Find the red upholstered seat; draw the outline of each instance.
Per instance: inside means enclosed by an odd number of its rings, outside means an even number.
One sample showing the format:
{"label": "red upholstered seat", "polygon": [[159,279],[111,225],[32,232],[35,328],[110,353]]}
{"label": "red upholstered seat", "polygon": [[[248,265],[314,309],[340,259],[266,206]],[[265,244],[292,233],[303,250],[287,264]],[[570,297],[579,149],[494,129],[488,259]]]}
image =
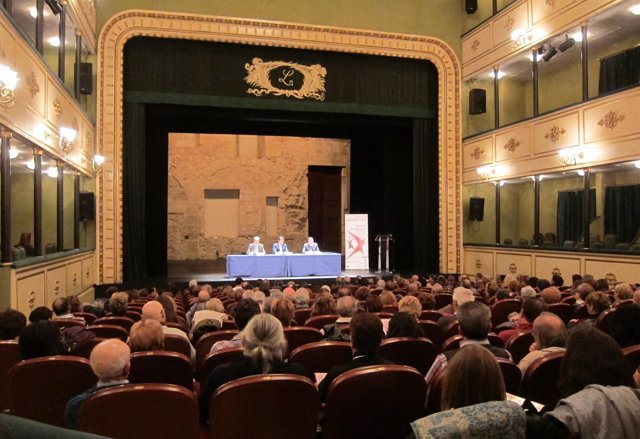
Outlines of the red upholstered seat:
{"label": "red upholstered seat", "polygon": [[293,318],[299,325],[303,325],[308,319],[310,317],[311,309],[312,308],[307,307],[305,308],[301,308],[295,309],[294,314],[294,318]]}
{"label": "red upholstered seat", "polygon": [[444,336],[445,338],[449,338],[454,336],[459,335],[459,322],[456,320],[454,320],[449,323],[444,331]]}
{"label": "red upholstered seat", "polygon": [[81,346],[74,351],[74,355],[76,355],[84,358],[89,359],[91,352],[95,346],[106,339],[99,337],[95,337],[88,340]]}
{"label": "red upholstered seat", "polygon": [[389,319],[393,317],[393,313],[385,312],[374,312],[376,313],[371,313],[377,316],[381,319]]}
{"label": "red upholstered seat", "polygon": [[238,328],[236,324],[234,319],[225,319],[222,324],[222,330],[238,330]]}
{"label": "red upholstered seat", "polygon": [[135,322],[141,320],[141,311],[130,309],[129,308],[126,312],[126,317],[129,318]]}
{"label": "red upholstered seat", "polygon": [[11,400],[12,414],[52,425],[63,426],[63,416],[67,402],[73,397],[87,390],[97,382],[97,378],[93,373],[88,360],[84,358],[71,356],[54,356],[25,360],[12,367],[8,374],[7,381]]}
{"label": "red upholstered seat", "polygon": [[198,341],[196,347],[196,368],[199,368],[207,355],[209,354],[212,346],[218,341],[226,340],[230,340],[240,332],[237,330],[222,330],[220,331],[216,331],[203,335]]}
{"label": "red upholstered seat", "polygon": [[97,319],[92,323],[95,325],[108,325],[119,326],[125,329],[128,333],[130,329],[134,322],[133,320],[127,317],[120,317],[113,316],[109,317],[104,317]]}
{"label": "red upholstered seat", "polygon": [[514,312],[518,312],[519,313],[522,307],[522,302],[518,300],[512,299],[507,299],[496,302],[491,308],[491,320],[494,329],[500,324],[506,322],[510,313]]}
{"label": "red upholstered seat", "polygon": [[386,305],[388,306],[384,306],[382,312],[393,314],[397,314],[399,311],[399,309],[397,305]]}
{"label": "red upholstered seat", "polygon": [[197,380],[201,383],[204,383],[208,375],[219,365],[237,361],[243,357],[244,350],[241,346],[237,348],[227,348],[216,351],[207,355],[201,365],[196,371]]}
{"label": "red upholstered seat", "polygon": [[437,349],[433,343],[425,338],[398,337],[387,339],[383,341],[380,347],[380,355],[396,364],[410,366],[416,368],[423,376],[427,373],[434,361],[438,353]]}
{"label": "red upholstered seat", "polygon": [[596,321],[596,327],[604,332],[608,334],[610,333],[610,323],[614,313],[615,309],[611,310],[608,310],[601,313],[598,317]]}
{"label": "red upholstered seat", "polygon": [[505,348],[511,353],[513,360],[516,364],[520,362],[529,352],[530,346],[534,342],[534,338],[531,329],[520,331],[516,334],[511,337],[506,344]]}
{"label": "red upholstered seat", "polygon": [[182,354],[189,358],[191,357],[191,343],[185,338],[178,335],[172,334],[165,334],[164,337],[165,350],[170,351],[177,352]]}
{"label": "red upholstered seat", "polygon": [[435,375],[431,383],[428,397],[426,405],[426,413],[427,415],[435,413],[441,411],[441,402],[443,381],[445,376],[446,368]]}
{"label": "red upholstered seat", "polygon": [[501,358],[497,358],[498,363],[500,367],[505,385],[506,391],[509,393],[517,395],[520,391],[521,384],[522,378],[522,374],[520,369],[516,364],[511,361]]}
{"label": "red upholstered seat", "polygon": [[530,400],[544,404],[551,404],[557,402],[560,397],[557,385],[561,361],[564,356],[564,352],[554,352],[537,359],[527,368],[523,377],[520,393],[520,396]]}
{"label": "red upholstered seat", "polygon": [[220,387],[211,398],[209,424],[210,437],[217,439],[247,439],[251,438],[270,439],[315,439],[318,409],[318,393],[316,388],[308,378],[296,375],[280,374],[271,374],[239,378]]}
{"label": "red upholstered seat", "polygon": [[640,365],[640,344],[638,345],[629,346],[622,349],[625,357],[629,362],[633,370],[637,370]]}
{"label": "red upholstered seat", "polygon": [[87,324],[92,324],[97,318],[98,317],[94,314],[86,312],[76,312],[72,314],[76,317],[80,317],[84,319]]}
{"label": "red upholstered seat", "polygon": [[63,319],[56,319],[52,320],[58,327],[61,330],[70,327],[77,326],[81,326],[79,327],[85,326],[86,323],[78,319],[65,318]]}
{"label": "red upholstered seat", "polygon": [[5,410],[9,408],[9,394],[7,384],[7,376],[10,369],[16,364],[21,361],[21,357],[19,349],[18,343],[14,341],[0,341],[0,411]]}
{"label": "red upholstered seat", "polygon": [[419,323],[426,338],[433,342],[437,350],[439,351],[445,339],[443,332],[440,328],[434,321],[421,320],[417,323]]}
{"label": "red upholstered seat", "polygon": [[439,293],[441,294],[436,294],[434,295],[435,303],[435,308],[438,309],[444,308],[446,306],[452,304],[452,294],[446,293]]}
{"label": "red upholstered seat", "polygon": [[129,375],[129,381],[132,383],[155,383],[174,384],[193,390],[193,371],[189,357],[176,352],[164,351],[145,351],[133,353],[131,357],[131,369]]}
{"label": "red upholstered seat", "polygon": [[198,421],[198,404],[193,392],[179,386],[168,384],[130,384],[97,391],[81,405],[78,415],[78,430],[120,439],[129,439],[152,438],[157,439],[194,438],[203,437],[203,433]]}
{"label": "red upholstered seat", "polygon": [[300,347],[291,352],[289,356],[289,361],[302,364],[310,373],[323,372],[327,372],[334,366],[340,365],[351,361],[352,357],[351,345],[349,342],[335,341],[324,341],[320,342],[310,343]]}
{"label": "red upholstered seat", "polygon": [[284,328],[284,334],[287,340],[289,353],[301,346],[310,343],[322,340],[323,333],[318,329],[310,327],[298,326],[294,327],[290,327]]}
{"label": "red upholstered seat", "polygon": [[325,325],[333,323],[338,319],[339,315],[320,315],[311,317],[305,322],[304,326],[311,327],[319,329],[322,329]]}
{"label": "red upholstered seat", "polygon": [[431,310],[423,310],[420,316],[420,320],[430,320],[434,322],[437,322],[440,317],[442,317],[443,314],[437,311]]}
{"label": "red upholstered seat", "polygon": [[185,326],[186,325],[181,322],[166,322],[165,325],[172,328],[179,329],[185,333],[186,334],[188,333]]}
{"label": "red upholstered seat", "polygon": [[556,315],[562,319],[566,325],[573,317],[574,312],[574,308],[571,304],[567,303],[555,303],[548,306],[548,311]]}
{"label": "red upholstered seat", "polygon": [[121,326],[109,325],[96,324],[86,327],[91,331],[98,337],[105,338],[117,338],[125,342],[127,341],[128,335],[128,331]]}
{"label": "red upholstered seat", "polygon": [[399,365],[385,365],[359,368],[347,372],[341,375],[332,382],[328,389],[325,416],[322,422],[322,438],[329,439],[358,438],[379,439],[405,439],[409,428],[409,423],[421,416],[426,396],[426,384],[423,376],[413,368]]}
{"label": "red upholstered seat", "polygon": [[494,333],[489,333],[487,337],[488,340],[491,345],[494,346],[502,348],[506,347],[504,342],[499,336]]}
{"label": "red upholstered seat", "polygon": [[441,351],[445,351],[454,349],[458,349],[460,346],[460,342],[465,338],[461,335],[455,335],[446,339],[443,343],[441,349]]}

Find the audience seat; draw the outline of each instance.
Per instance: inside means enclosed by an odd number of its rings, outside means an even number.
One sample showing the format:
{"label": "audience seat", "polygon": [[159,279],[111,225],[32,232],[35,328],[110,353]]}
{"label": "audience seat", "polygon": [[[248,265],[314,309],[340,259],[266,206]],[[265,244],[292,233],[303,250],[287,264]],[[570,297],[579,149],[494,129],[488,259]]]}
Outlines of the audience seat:
{"label": "audience seat", "polygon": [[555,303],[548,306],[548,311],[556,315],[562,319],[566,326],[569,322],[573,318],[574,308],[571,304],[567,303]]}
{"label": "audience seat", "polygon": [[389,313],[393,315],[397,314],[399,311],[399,309],[397,305],[388,305],[383,307],[382,312],[387,313]]}
{"label": "audience seat", "polygon": [[93,323],[93,325],[108,325],[119,326],[125,329],[128,333],[130,329],[134,322],[133,320],[127,317],[109,316],[111,317],[104,317],[96,319]]}
{"label": "audience seat", "polygon": [[193,393],[179,386],[168,384],[138,384],[121,386],[99,390],[83,403],[78,414],[78,430],[120,439],[135,439],[146,438],[163,439],[186,438],[204,438],[204,430],[199,426],[198,415],[198,403]]}
{"label": "audience seat", "polygon": [[640,344],[636,345],[630,346],[623,348],[624,357],[628,360],[634,371],[640,367]]}
{"label": "audience seat", "polygon": [[129,375],[129,381],[132,383],[159,383],[179,385],[193,391],[193,371],[189,357],[176,352],[166,351],[144,351],[131,354],[131,369]]}
{"label": "audience seat", "polygon": [[297,348],[308,343],[321,341],[323,336],[322,332],[318,329],[310,327],[298,326],[294,327],[290,327],[284,328],[284,334],[287,341],[288,354]]}
{"label": "audience seat", "polygon": [[299,325],[303,325],[307,321],[310,316],[311,310],[311,308],[307,307],[305,308],[301,308],[295,309],[294,314],[294,319]]}
{"label": "audience seat", "polygon": [[434,295],[435,303],[435,308],[438,309],[444,308],[446,306],[452,304],[452,294],[446,293],[439,293],[441,294],[436,294]]}
{"label": "audience seat", "polygon": [[581,320],[586,318],[589,316],[588,311],[586,305],[582,305],[575,309],[574,314],[574,318]]}
{"label": "audience seat", "polygon": [[388,312],[373,312],[375,313],[370,313],[378,316],[381,320],[384,319],[389,319],[393,317],[393,314]]}
{"label": "audience seat", "polygon": [[311,317],[305,322],[304,326],[311,327],[318,329],[322,329],[325,325],[334,323],[338,319],[339,315],[320,315]]}
{"label": "audience seat", "polygon": [[19,349],[18,343],[14,341],[0,341],[0,411],[4,411],[10,407],[9,402],[9,397],[7,377],[9,371],[13,366],[21,361],[21,357]]}
{"label": "audience seat", "polygon": [[278,374],[243,377],[220,387],[212,397],[210,405],[209,424],[210,438],[215,439],[247,439],[251,438],[270,439],[315,439],[318,413],[318,391],[309,379],[298,375]]}
{"label": "audience seat", "polygon": [[506,322],[510,313],[514,312],[518,312],[519,313],[522,307],[522,303],[518,300],[512,299],[506,299],[496,302],[491,308],[491,319],[493,328],[495,328],[500,324]]}
{"label": "audience seat", "polygon": [[598,317],[596,321],[596,327],[604,332],[608,334],[610,333],[610,327],[611,319],[616,309],[611,309],[613,310],[608,310],[601,313]]}
{"label": "audience seat", "polygon": [[335,341],[322,341],[320,342],[310,343],[300,347],[291,352],[289,356],[289,362],[296,362],[301,364],[310,373],[322,372],[327,373],[332,367],[350,362],[352,358],[351,344],[349,342]]}
{"label": "audience seat", "polygon": [[410,366],[416,368],[424,377],[433,363],[438,353],[437,349],[431,341],[425,338],[396,337],[384,340],[380,347],[380,355],[384,358],[391,361],[396,364]]}
{"label": "audience seat", "polygon": [[189,358],[191,357],[191,343],[185,338],[181,336],[172,334],[164,334],[164,349],[167,351],[177,352],[182,354]]}
{"label": "audience seat", "polygon": [[63,421],[64,410],[68,401],[73,397],[87,390],[97,382],[97,378],[94,374],[87,359],[73,356],[54,356],[25,360],[12,367],[8,374],[7,381],[11,402],[11,413],[18,416],[57,426],[64,426]]}
{"label": "audience seat", "polygon": [[75,326],[79,326],[82,327],[86,325],[86,323],[78,319],[64,318],[60,318],[62,319],[53,319],[52,321],[56,324],[59,329],[60,330],[64,330],[63,329]]}
{"label": "audience seat", "polygon": [[86,312],[77,312],[72,314],[75,315],[73,316],[83,318],[88,325],[92,324],[97,318],[98,317],[94,314]]}
{"label": "audience seat", "polygon": [[439,352],[443,343],[445,339],[443,332],[440,328],[435,322],[431,321],[423,320],[419,320],[419,324],[423,332],[424,336],[430,340],[435,346],[438,352]]}
{"label": "audience seat", "polygon": [[106,339],[99,337],[93,337],[85,342],[84,344],[75,350],[74,355],[76,355],[85,358],[89,360],[91,352],[95,346]]}
{"label": "audience seat", "polygon": [[196,371],[196,375],[198,382],[202,384],[210,373],[219,365],[237,361],[243,357],[244,348],[240,347],[235,348],[226,348],[211,353],[206,356],[201,365]]}
{"label": "audience seat", "polygon": [[489,333],[487,337],[488,340],[491,345],[497,347],[504,348],[505,346],[504,340],[502,340],[499,336],[494,333]]}
{"label": "audience seat", "polygon": [[426,403],[426,409],[425,411],[427,415],[439,412],[441,411],[441,406],[442,388],[446,370],[446,367],[438,372],[433,378],[430,386],[429,393]]}
{"label": "audience seat", "polygon": [[196,369],[201,366],[205,358],[210,352],[212,346],[218,341],[226,340],[230,340],[240,332],[237,330],[221,330],[205,334],[199,339],[195,348],[196,350]]}
{"label": "audience seat", "polygon": [[560,365],[564,356],[564,352],[554,352],[537,359],[527,368],[523,377],[520,393],[520,396],[533,401],[544,404],[554,404],[558,401],[560,397],[557,384],[558,380]]}
{"label": "audience seat", "polygon": [[167,322],[164,324],[168,327],[178,329],[182,331],[186,334],[188,334],[188,331],[186,330],[186,326],[184,323],[180,322]]}
{"label": "audience seat", "polygon": [[445,351],[460,348],[460,343],[464,338],[463,336],[458,334],[447,338],[443,343],[441,347],[441,351]]}
{"label": "audience seat", "polygon": [[125,342],[127,341],[128,337],[128,331],[121,326],[109,325],[95,324],[97,325],[91,325],[86,328],[92,331],[97,337],[106,338],[104,339],[113,338],[117,338]]}
{"label": "audience seat", "polygon": [[236,324],[234,319],[227,319],[222,322],[222,330],[238,330],[238,328]]}
{"label": "audience seat", "polygon": [[140,321],[142,317],[140,311],[137,311],[132,309],[128,309],[126,312],[126,317],[129,318],[135,322]]}
{"label": "audience seat", "polygon": [[355,369],[342,374],[331,383],[327,393],[326,412],[322,422],[322,439],[364,438],[371,439],[404,439],[410,430],[409,423],[421,416],[426,396],[426,383],[423,376],[413,368],[399,365],[382,365]]}
{"label": "audience seat", "polygon": [[435,322],[437,322],[440,317],[442,317],[443,314],[437,311],[431,310],[423,310],[420,316],[420,320],[429,320]]}
{"label": "audience seat", "polygon": [[520,331],[509,339],[505,347],[511,354],[514,362],[517,364],[529,353],[530,345],[534,342],[534,338],[530,329]]}
{"label": "audience seat", "polygon": [[569,296],[562,298],[561,303],[565,303],[571,305],[572,305],[572,318],[575,311],[574,304],[575,306],[576,300],[575,296],[571,295],[572,296]]}
{"label": "audience seat", "polygon": [[513,362],[506,359],[500,358],[496,358],[500,367],[507,392],[515,395],[519,394],[521,385],[522,378],[522,374],[520,368]]}
{"label": "audience seat", "polygon": [[444,338],[449,338],[454,336],[459,335],[459,322],[456,320],[452,320],[454,321],[449,322],[443,332]]}

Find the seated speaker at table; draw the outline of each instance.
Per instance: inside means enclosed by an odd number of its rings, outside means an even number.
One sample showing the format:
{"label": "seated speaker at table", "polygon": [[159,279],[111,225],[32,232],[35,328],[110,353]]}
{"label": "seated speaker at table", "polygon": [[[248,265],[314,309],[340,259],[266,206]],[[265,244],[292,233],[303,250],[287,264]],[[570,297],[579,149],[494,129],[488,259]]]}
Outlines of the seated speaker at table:
{"label": "seated speaker at table", "polygon": [[272,249],[272,253],[274,254],[281,255],[289,253],[289,251],[286,242],[285,244],[285,239],[283,236],[279,236],[277,242],[273,244]]}
{"label": "seated speaker at table", "polygon": [[266,253],[263,244],[260,243],[260,238],[259,236],[255,236],[254,235],[253,242],[249,244],[246,254],[249,255],[263,255]]}
{"label": "seated speaker at table", "polygon": [[307,242],[303,245],[302,253],[307,254],[320,252],[320,250],[318,244],[314,242],[314,238],[309,236]]}

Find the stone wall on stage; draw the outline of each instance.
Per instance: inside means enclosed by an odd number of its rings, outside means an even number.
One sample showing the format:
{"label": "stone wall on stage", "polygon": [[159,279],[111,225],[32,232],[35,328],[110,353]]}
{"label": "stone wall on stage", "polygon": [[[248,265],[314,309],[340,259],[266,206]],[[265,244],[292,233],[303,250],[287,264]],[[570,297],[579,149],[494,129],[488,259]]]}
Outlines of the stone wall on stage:
{"label": "stone wall on stage", "polygon": [[260,235],[268,253],[278,235],[285,235],[291,251],[300,251],[308,233],[308,187],[307,176],[308,166],[342,166],[342,212],[348,208],[350,169],[350,141],[342,139],[242,135],[171,133],[169,137],[168,160],[169,177],[168,192],[167,260],[213,259],[244,252],[254,235]]}

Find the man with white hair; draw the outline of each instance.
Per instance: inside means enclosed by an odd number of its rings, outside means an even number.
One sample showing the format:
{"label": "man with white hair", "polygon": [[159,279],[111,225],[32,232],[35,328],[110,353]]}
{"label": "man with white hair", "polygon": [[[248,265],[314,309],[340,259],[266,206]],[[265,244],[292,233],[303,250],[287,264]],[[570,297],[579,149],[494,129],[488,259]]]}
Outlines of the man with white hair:
{"label": "man with white hair", "polygon": [[[176,328],[166,326],[166,317],[164,309],[161,303],[157,301],[149,301],[142,307],[142,319],[149,319],[158,321],[162,326],[163,334],[177,335],[186,339],[190,345],[190,355],[192,363],[195,363],[196,354],[195,350],[189,339],[187,334],[183,330]],[[206,308],[206,301],[205,306]]]}
{"label": "man with white hair", "polygon": [[262,255],[266,254],[264,247],[264,246],[260,241],[260,237],[258,236],[254,236],[253,241],[253,242],[249,244],[246,254],[249,255]]}
{"label": "man with white hair", "polygon": [[198,292],[197,301],[195,304],[193,304],[186,314],[186,320],[189,327],[191,327],[194,314],[198,311],[205,310],[206,308],[206,304],[211,298],[209,291],[205,288],[200,288],[202,289]]}
{"label": "man with white hair", "polygon": [[318,244],[314,242],[314,238],[312,237],[308,237],[307,241],[304,245],[302,251],[303,254],[311,254],[320,252]]}
{"label": "man with white hair", "polygon": [[468,289],[462,287],[458,287],[454,289],[452,296],[452,303],[438,310],[438,312],[444,314],[437,322],[438,326],[444,330],[452,322],[456,320],[455,314],[459,306],[467,302],[474,301],[475,298],[472,292]]}
{"label": "man with white hair", "polygon": [[307,308],[309,304],[310,297],[309,290],[303,287],[295,291],[293,297],[293,301],[296,308]]}
{"label": "man with white hair", "polygon": [[90,361],[91,367],[94,373],[98,378],[98,383],[83,393],[74,397],[68,402],[65,410],[64,419],[65,425],[69,428],[76,428],[77,419],[77,415],[84,401],[89,398],[92,394],[101,389],[130,383],[127,379],[130,369],[130,358],[131,354],[130,349],[127,344],[118,339],[108,339],[95,346],[90,355]]}
{"label": "man with white hair", "polygon": [[337,310],[339,317],[335,322],[324,326],[323,331],[325,340],[349,341],[349,336],[341,331],[341,327],[348,325],[353,317],[357,312],[358,306],[356,299],[352,296],[343,296],[337,300]]}

